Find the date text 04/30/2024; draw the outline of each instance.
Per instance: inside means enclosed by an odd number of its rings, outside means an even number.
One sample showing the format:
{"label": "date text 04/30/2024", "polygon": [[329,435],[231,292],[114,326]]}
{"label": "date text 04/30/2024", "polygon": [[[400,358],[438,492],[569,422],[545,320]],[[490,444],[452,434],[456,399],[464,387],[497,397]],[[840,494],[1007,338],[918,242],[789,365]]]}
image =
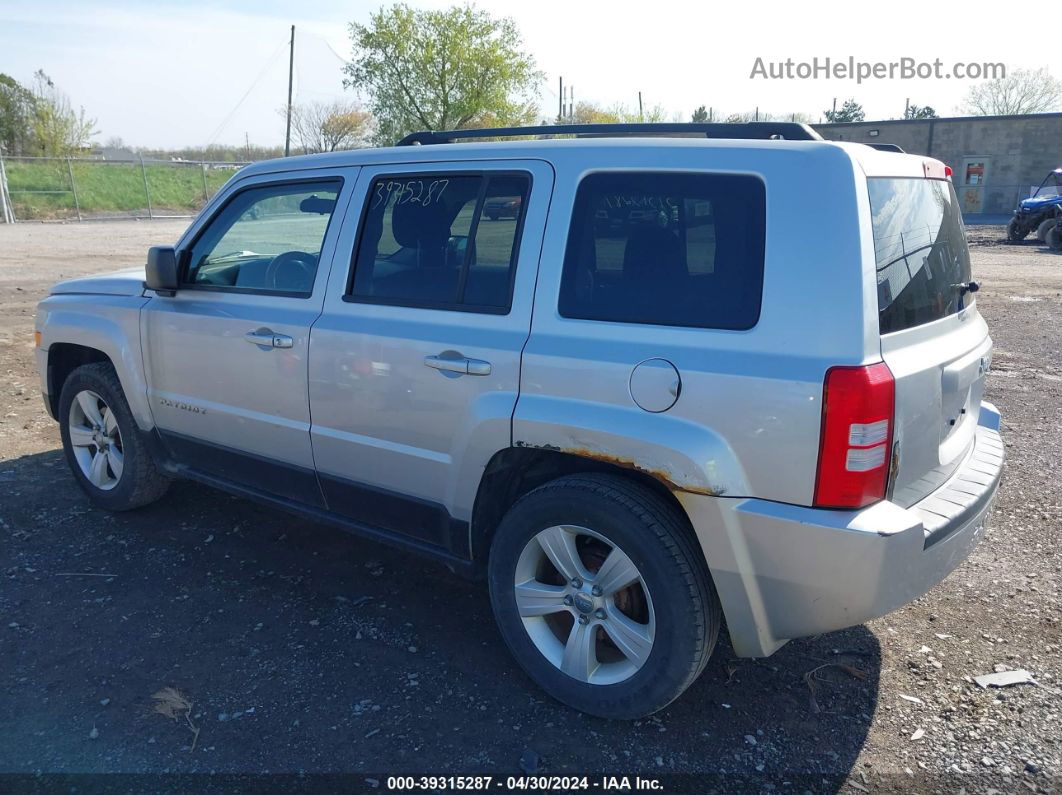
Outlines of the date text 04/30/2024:
{"label": "date text 04/30/2024", "polygon": [[604,776],[598,777],[576,776],[542,776],[528,775],[522,776],[495,777],[491,776],[393,776],[386,779],[387,790],[400,791],[415,791],[419,790],[434,791],[487,791],[492,790],[515,791],[660,791],[664,787],[658,779],[638,776]]}

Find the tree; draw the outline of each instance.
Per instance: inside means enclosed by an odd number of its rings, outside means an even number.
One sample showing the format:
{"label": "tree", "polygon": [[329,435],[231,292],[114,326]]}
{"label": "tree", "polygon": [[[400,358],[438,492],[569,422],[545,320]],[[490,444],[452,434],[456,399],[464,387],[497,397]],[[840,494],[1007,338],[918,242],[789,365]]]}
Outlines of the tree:
{"label": "tree", "polygon": [[695,123],[704,123],[709,122],[709,113],[707,110],[705,105],[701,105],[692,113],[691,121]]}
{"label": "tree", "polygon": [[853,99],[847,99],[839,110],[825,110],[824,114],[828,122],[859,122],[865,120],[865,114],[862,106]]}
{"label": "tree", "polygon": [[532,56],[523,50],[523,42],[512,18],[495,18],[471,5],[438,11],[415,9],[401,3],[373,13],[367,26],[351,22],[349,28],[355,56],[345,67],[344,86],[365,92],[376,123],[375,141],[387,144],[415,129],[447,130],[486,125],[500,126],[535,117],[538,86],[542,79]]}
{"label": "tree", "polygon": [[642,122],[651,123],[664,122],[667,118],[667,111],[663,106],[657,105],[639,112],[619,102],[607,108],[591,102],[583,101],[577,103],[570,117],[564,121],[579,124],[638,123]]}
{"label": "tree", "polygon": [[[358,103],[349,101],[335,101],[330,103],[317,102],[293,106],[292,111],[292,129],[295,140],[304,153],[329,152],[365,146],[369,136],[372,117]],[[286,113],[286,109],[280,109],[281,114]]]}
{"label": "tree", "polygon": [[0,72],[0,144],[8,155],[19,155],[31,151],[33,134],[34,95],[14,78]]}
{"label": "tree", "polygon": [[760,121],[769,121],[792,122],[810,124],[813,120],[809,113],[797,112],[778,112],[759,110],[728,114],[727,115],[719,114],[718,118],[723,118],[726,123],[744,123]]}
{"label": "tree", "polygon": [[904,119],[934,119],[939,117],[935,110],[930,106],[909,105],[905,110]]}
{"label": "tree", "polygon": [[1062,82],[1055,78],[1044,67],[1036,70],[1017,69],[1005,77],[989,81],[970,87],[961,110],[972,115],[1017,115],[1052,111],[1062,107]]}
{"label": "tree", "polygon": [[96,121],[87,117],[83,106],[75,112],[66,94],[59,89],[43,70],[35,72],[33,92],[34,106],[32,126],[35,150],[41,155],[59,157],[71,155],[89,144],[96,133]]}

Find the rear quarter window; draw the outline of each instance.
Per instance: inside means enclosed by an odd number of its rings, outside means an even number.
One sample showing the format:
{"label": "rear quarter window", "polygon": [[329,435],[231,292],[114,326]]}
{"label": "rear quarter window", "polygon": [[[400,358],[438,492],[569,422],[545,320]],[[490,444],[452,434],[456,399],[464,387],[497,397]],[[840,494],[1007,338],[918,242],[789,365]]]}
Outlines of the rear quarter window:
{"label": "rear quarter window", "polygon": [[958,286],[971,280],[969,252],[955,191],[950,181],[915,178],[869,178],[868,185],[873,224],[880,334],[886,334],[928,323],[958,312],[962,305],[962,293]]}
{"label": "rear quarter window", "polygon": [[563,317],[604,321],[724,329],[749,329],[758,322],[764,269],[765,193],[763,183],[755,177],[740,175],[609,172],[588,176],[579,184],[565,256],[559,310]]}

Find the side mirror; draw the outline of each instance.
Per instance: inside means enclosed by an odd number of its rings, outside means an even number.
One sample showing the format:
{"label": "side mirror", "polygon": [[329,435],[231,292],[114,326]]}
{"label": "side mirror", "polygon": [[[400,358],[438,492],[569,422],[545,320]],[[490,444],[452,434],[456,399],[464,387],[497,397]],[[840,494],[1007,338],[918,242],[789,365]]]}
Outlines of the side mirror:
{"label": "side mirror", "polygon": [[171,297],[176,294],[178,283],[178,261],[175,249],[171,246],[156,246],[149,248],[145,274],[145,286],[163,296]]}

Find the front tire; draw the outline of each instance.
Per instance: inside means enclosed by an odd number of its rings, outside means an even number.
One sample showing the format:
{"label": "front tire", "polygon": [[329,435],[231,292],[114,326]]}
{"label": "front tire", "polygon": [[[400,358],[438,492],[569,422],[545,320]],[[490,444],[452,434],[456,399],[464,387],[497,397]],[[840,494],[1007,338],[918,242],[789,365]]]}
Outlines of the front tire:
{"label": "front tire", "polygon": [[1028,230],[1019,222],[1017,218],[1012,218],[1007,225],[1007,239],[1012,242],[1019,242],[1025,239],[1028,234]]}
{"label": "front tire", "polygon": [[1057,223],[1058,218],[1052,217],[1041,222],[1037,228],[1036,234],[1038,241],[1045,242],[1048,233]]}
{"label": "front tire", "polygon": [[1045,237],[1045,241],[1050,248],[1055,251],[1062,251],[1062,226],[1056,225],[1048,231]]}
{"label": "front tire", "polygon": [[64,453],[76,481],[93,503],[110,511],[125,511],[143,506],[162,498],[171,481],[158,470],[133,418],[116,373],[110,363],[93,363],[76,368],[64,383],[59,400],[59,423]]}
{"label": "front tire", "polygon": [[503,518],[492,543],[488,571],[492,605],[503,638],[524,670],[553,697],[581,711],[606,718],[633,719],[659,711],[680,695],[701,674],[717,640],[722,613],[700,548],[680,513],[643,485],[612,475],[585,474],[564,477],[541,486],[520,499]]}

